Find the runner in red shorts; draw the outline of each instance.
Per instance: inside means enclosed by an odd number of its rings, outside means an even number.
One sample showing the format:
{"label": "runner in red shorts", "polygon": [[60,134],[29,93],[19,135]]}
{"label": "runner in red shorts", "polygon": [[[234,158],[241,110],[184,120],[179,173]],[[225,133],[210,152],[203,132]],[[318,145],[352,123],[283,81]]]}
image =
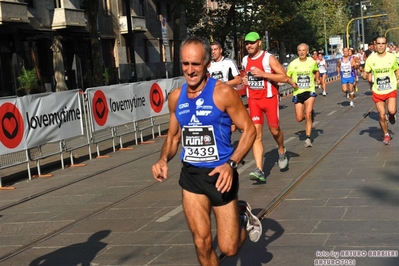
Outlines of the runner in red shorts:
{"label": "runner in red shorts", "polygon": [[396,123],[397,90],[399,83],[399,68],[398,63],[394,54],[386,52],[387,42],[386,37],[381,36],[376,39],[375,52],[367,58],[364,71],[364,78],[367,79],[367,74],[372,73],[374,80],[372,86],[372,98],[375,103],[376,108],[379,114],[379,124],[384,134],[383,138],[383,142],[386,146],[390,144],[391,137],[388,128],[388,121],[392,124]]}
{"label": "runner in red shorts", "polygon": [[243,58],[242,65],[245,71],[245,75],[243,81],[247,87],[248,105],[251,118],[256,128],[256,138],[252,148],[256,165],[256,169],[250,173],[250,179],[263,182],[266,181],[263,170],[263,156],[264,150],[262,141],[263,135],[264,114],[266,115],[269,129],[278,146],[279,159],[278,162],[280,169],[285,169],[288,165],[288,159],[285,154],[286,150],[284,146],[283,132],[280,128],[279,121],[279,101],[278,82],[284,83],[288,82],[288,78],[283,67],[275,57],[269,53],[261,49],[262,42],[258,33],[254,32],[250,32],[245,37],[244,42],[248,55]]}

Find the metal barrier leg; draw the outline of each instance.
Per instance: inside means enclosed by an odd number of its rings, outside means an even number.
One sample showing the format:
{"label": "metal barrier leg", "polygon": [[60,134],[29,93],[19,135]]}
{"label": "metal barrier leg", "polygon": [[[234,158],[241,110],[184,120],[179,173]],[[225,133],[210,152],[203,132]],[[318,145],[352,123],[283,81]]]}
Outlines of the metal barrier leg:
{"label": "metal barrier leg", "polygon": [[99,145],[100,144],[96,143],[97,154],[97,158],[108,158],[109,156],[104,155],[100,155],[99,146]]}
{"label": "metal barrier leg", "polygon": [[13,190],[16,188],[11,186],[7,187],[3,187],[2,184],[2,180],[0,175],[0,190]]}
{"label": "metal barrier leg", "polygon": [[38,178],[43,178],[50,177],[53,175],[51,174],[41,174],[40,161],[41,160],[38,160],[36,161],[38,173]]}
{"label": "metal barrier leg", "polygon": [[85,166],[87,165],[83,163],[81,164],[76,164],[74,163],[73,152],[71,151],[70,153],[71,167],[84,166]]}
{"label": "metal barrier leg", "polygon": [[60,142],[60,156],[62,169],[65,169],[64,163],[64,159],[63,152],[65,149],[65,142],[66,141],[62,140]]}
{"label": "metal barrier leg", "polygon": [[62,152],[61,151],[60,156],[62,169],[65,169],[64,162],[64,157]]}

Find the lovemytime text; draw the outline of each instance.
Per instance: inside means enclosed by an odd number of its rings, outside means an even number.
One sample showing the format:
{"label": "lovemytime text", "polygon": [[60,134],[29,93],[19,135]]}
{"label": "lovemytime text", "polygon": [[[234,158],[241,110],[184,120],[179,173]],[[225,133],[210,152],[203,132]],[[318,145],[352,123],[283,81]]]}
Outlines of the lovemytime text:
{"label": "lovemytime text", "polygon": [[131,99],[122,100],[118,101],[113,101],[110,97],[109,102],[110,108],[112,112],[116,112],[120,111],[129,110],[132,112],[133,112],[134,108],[142,107],[145,106],[145,97],[134,97]]}
{"label": "lovemytime text", "polygon": [[30,117],[28,112],[26,112],[26,116],[29,127],[29,129],[33,129],[52,126],[57,124],[59,129],[63,125],[61,124],[81,119],[81,112],[79,108],[73,109],[68,110],[67,106],[65,106],[64,109],[54,113],[44,114],[38,115],[31,117]]}

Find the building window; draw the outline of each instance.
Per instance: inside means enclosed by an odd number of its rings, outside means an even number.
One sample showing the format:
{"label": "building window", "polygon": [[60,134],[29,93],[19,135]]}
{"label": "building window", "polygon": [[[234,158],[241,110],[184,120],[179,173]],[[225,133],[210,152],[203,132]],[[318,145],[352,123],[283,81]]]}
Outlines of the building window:
{"label": "building window", "polygon": [[111,7],[110,0],[102,0],[103,6],[103,11],[104,15],[108,15],[107,16],[111,15]]}

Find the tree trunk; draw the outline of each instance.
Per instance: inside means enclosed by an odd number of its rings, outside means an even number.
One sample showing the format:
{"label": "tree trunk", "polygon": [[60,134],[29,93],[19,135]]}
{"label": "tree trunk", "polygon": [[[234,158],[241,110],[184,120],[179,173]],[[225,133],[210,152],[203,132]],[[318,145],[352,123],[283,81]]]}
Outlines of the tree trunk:
{"label": "tree trunk", "polygon": [[101,51],[101,47],[99,39],[100,37],[97,31],[97,18],[98,14],[99,4],[98,0],[85,0],[84,3],[88,19],[89,32],[90,36],[91,50],[93,70],[93,80],[94,86],[99,86],[103,85],[102,78],[102,64]]}

